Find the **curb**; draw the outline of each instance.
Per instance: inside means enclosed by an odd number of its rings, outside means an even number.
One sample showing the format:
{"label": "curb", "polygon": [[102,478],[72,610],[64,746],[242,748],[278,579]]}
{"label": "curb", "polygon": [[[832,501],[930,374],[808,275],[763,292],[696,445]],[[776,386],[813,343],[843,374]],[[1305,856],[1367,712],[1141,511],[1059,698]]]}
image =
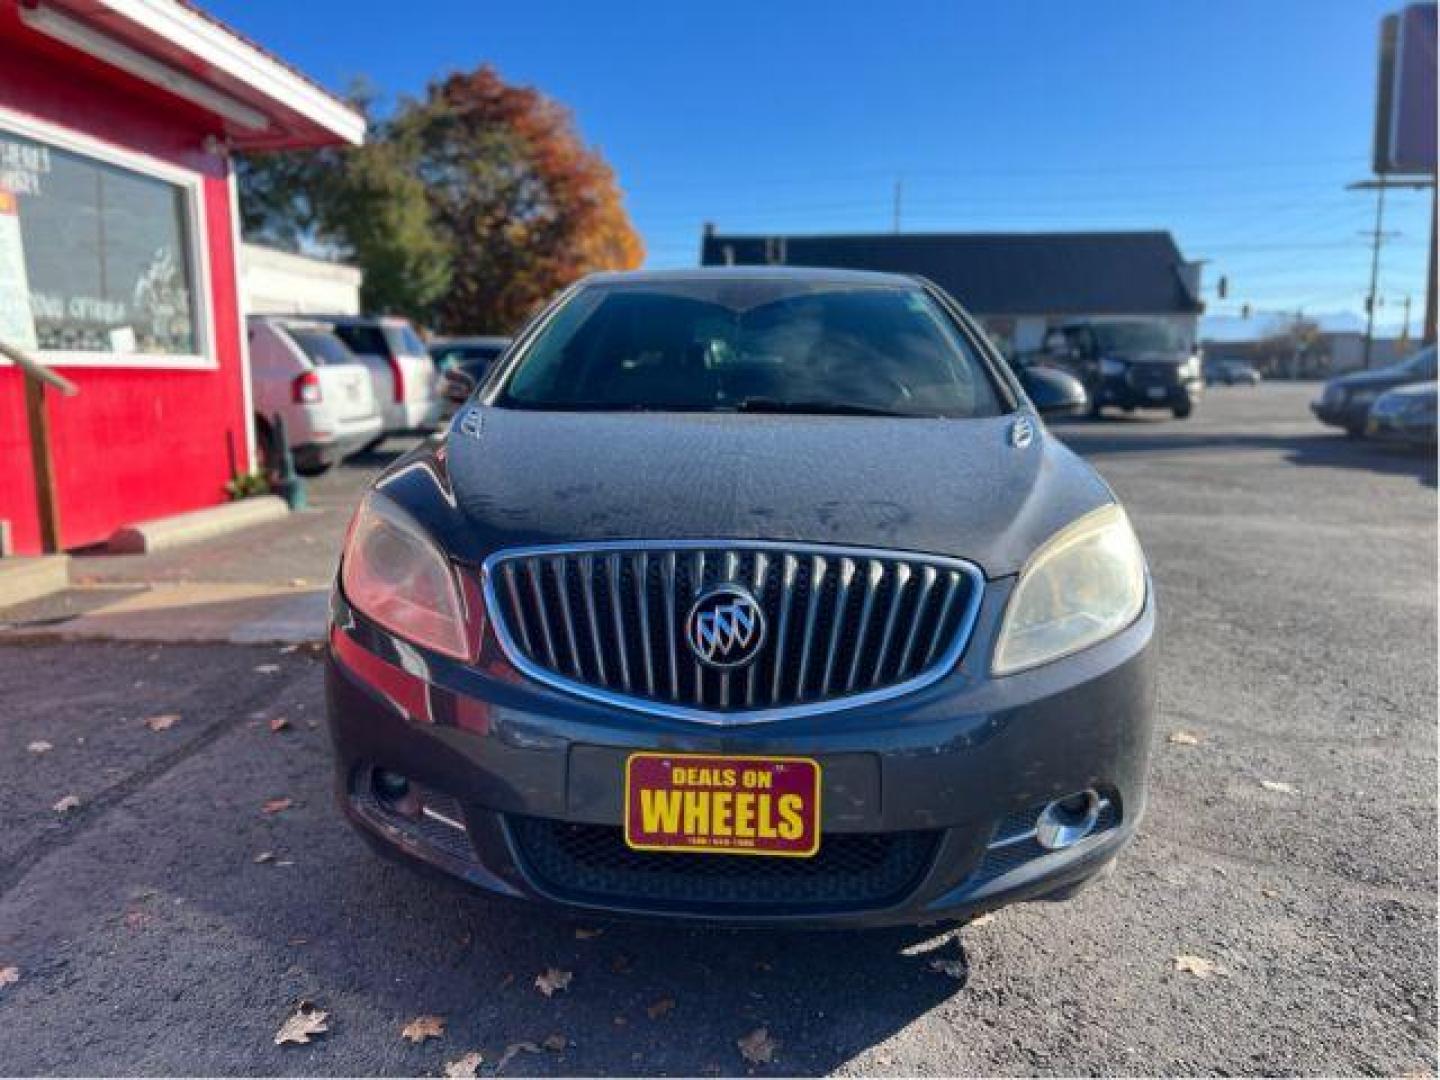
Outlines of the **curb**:
{"label": "curb", "polygon": [[123,526],[114,533],[107,544],[107,550],[119,554],[145,554],[199,541],[252,525],[283,519],[290,513],[286,503],[277,496],[265,496],[240,500],[222,505]]}
{"label": "curb", "polygon": [[24,603],[69,588],[69,556],[64,555],[32,557],[12,557],[0,559],[0,609]]}

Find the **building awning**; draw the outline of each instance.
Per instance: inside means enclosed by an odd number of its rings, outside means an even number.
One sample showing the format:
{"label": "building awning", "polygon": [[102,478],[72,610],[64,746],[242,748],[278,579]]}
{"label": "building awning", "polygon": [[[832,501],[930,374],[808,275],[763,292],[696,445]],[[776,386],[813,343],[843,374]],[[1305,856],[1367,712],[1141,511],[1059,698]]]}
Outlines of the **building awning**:
{"label": "building awning", "polygon": [[87,63],[116,72],[180,99],[214,117],[219,131],[239,150],[273,150],[361,144],[365,133],[365,119],[359,112],[269,52],[190,3],[179,0],[20,0],[16,8],[20,34],[84,55]]}

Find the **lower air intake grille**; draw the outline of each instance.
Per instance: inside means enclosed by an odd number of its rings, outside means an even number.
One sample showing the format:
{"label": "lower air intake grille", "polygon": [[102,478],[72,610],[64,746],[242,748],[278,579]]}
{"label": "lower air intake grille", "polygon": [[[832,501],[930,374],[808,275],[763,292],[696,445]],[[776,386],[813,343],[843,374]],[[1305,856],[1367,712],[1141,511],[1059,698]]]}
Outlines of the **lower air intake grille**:
{"label": "lower air intake grille", "polygon": [[626,847],[621,828],[516,817],[507,822],[524,868],[547,890],[567,900],[632,903],[641,907],[681,907],[712,906],[829,911],[868,908],[896,901],[912,890],[931,862],[937,838],[935,833],[835,834],[823,839],[818,854],[807,859],[752,856],[637,852]]}

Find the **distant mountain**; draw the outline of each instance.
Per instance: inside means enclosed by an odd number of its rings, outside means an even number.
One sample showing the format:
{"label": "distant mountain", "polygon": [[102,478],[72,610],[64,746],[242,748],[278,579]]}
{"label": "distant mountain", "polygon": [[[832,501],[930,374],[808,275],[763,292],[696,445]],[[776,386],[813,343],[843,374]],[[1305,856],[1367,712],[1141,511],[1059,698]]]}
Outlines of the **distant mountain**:
{"label": "distant mountain", "polygon": [[[1202,340],[1225,342],[1238,342],[1259,340],[1282,329],[1294,319],[1294,312],[1256,311],[1247,319],[1231,315],[1205,315],[1200,318],[1200,336]],[[1316,321],[1324,332],[1363,332],[1365,328],[1364,317],[1348,311],[1335,312],[1305,312],[1305,319]],[[1393,323],[1376,323],[1375,337],[1387,338],[1400,336],[1401,326]]]}

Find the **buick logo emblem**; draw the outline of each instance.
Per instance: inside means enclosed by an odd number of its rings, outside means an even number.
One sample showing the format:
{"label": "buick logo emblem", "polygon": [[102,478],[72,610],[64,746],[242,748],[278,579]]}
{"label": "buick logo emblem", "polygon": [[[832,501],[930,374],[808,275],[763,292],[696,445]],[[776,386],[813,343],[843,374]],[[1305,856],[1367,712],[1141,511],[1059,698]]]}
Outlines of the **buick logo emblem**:
{"label": "buick logo emblem", "polygon": [[700,596],[692,606],[685,625],[685,632],[690,648],[701,662],[717,668],[734,668],[751,662],[759,652],[765,638],[765,620],[758,603],[748,591],[735,585],[722,585]]}

